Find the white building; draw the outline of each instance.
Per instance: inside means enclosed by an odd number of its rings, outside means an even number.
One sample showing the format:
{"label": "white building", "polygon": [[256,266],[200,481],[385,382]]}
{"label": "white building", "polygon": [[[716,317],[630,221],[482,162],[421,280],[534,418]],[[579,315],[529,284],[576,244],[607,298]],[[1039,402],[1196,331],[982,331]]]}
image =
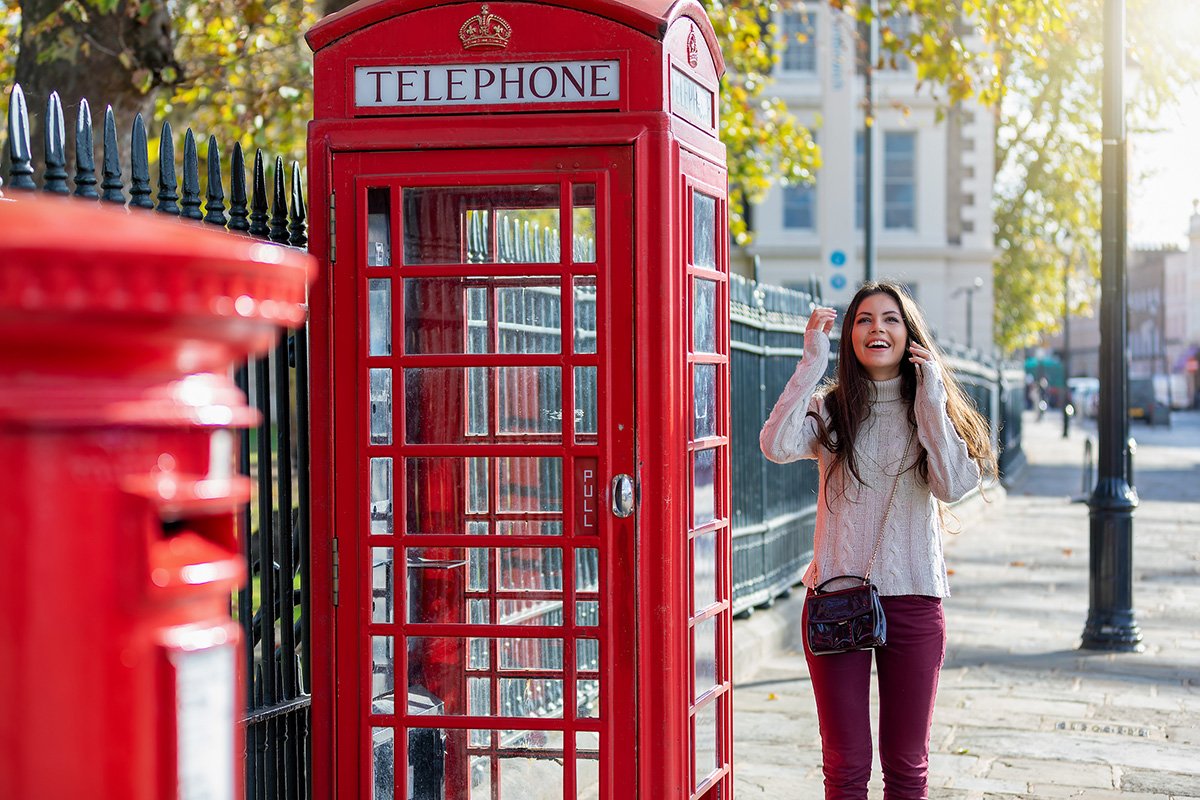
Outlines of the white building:
{"label": "white building", "polygon": [[[995,121],[990,111],[974,103],[955,108],[938,122],[936,101],[925,91],[918,95],[911,63],[898,63],[895,68],[875,72],[876,120],[874,130],[874,200],[877,255],[875,277],[895,280],[908,286],[926,312],[939,337],[992,352],[992,265],[994,256],[991,206]],[[826,302],[844,306],[863,279],[862,183],[863,165],[863,79],[856,69],[854,20],[820,2],[810,2],[803,11],[784,11],[781,23],[789,39],[773,88],[800,121],[811,128],[821,149],[823,163],[814,186],[777,187],[751,211],[754,239],[739,267],[764,282],[807,289],[811,275],[820,278]],[[807,42],[796,43],[794,33],[807,33]]]}

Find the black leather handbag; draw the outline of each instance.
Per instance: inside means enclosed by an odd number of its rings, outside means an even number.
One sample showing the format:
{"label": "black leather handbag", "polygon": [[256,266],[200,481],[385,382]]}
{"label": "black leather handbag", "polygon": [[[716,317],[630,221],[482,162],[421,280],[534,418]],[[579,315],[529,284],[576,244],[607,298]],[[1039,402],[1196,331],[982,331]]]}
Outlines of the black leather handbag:
{"label": "black leather handbag", "polygon": [[[869,580],[892,508],[900,474],[902,474],[912,440],[911,432],[891,492],[871,557],[863,576],[842,575],[827,579],[815,587],[805,600],[805,639],[809,651],[815,655],[827,655],[881,647],[886,644],[886,619],[877,588]],[[825,591],[825,586],[843,579],[859,580],[859,585],[841,589]]]}
{"label": "black leather handbag", "polygon": [[[886,644],[886,620],[877,589],[866,577],[844,575],[827,580],[813,590],[806,600],[806,637],[809,650],[816,656],[880,647]],[[860,585],[838,590],[823,591],[825,586],[844,577],[860,581]]]}

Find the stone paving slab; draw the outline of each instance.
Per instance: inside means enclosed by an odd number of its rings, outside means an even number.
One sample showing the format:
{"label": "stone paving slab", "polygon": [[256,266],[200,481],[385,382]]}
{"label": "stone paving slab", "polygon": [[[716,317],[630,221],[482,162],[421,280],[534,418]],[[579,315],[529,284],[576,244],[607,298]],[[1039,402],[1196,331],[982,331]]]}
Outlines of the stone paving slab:
{"label": "stone paving slab", "polygon": [[[1134,427],[1139,444],[1134,474],[1142,501],[1134,517],[1134,604],[1146,647],[1141,654],[1094,653],[1077,649],[1088,607],[1088,508],[1069,499],[1078,494],[1085,429],[1078,425],[1064,441],[1059,420],[1025,418],[1025,449],[1029,465],[1011,489],[980,514],[965,513],[966,530],[945,540],[954,596],[946,602],[949,643],[931,738],[930,800],[1041,798],[1176,800],[1200,799],[1200,623],[1200,413],[1175,414],[1171,430]],[[735,666],[734,772],[736,798],[822,799],[819,738],[807,669],[797,643],[800,603],[793,598],[734,626],[734,642],[756,656]],[[870,799],[882,798],[882,786],[876,762]]]}

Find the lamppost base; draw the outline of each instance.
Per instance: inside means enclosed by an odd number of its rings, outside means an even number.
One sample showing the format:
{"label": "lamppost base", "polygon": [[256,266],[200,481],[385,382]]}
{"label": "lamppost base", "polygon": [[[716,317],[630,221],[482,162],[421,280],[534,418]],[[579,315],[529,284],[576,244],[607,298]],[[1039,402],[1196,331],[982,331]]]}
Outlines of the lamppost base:
{"label": "lamppost base", "polygon": [[1103,619],[1089,616],[1082,635],[1080,649],[1114,652],[1126,652],[1139,653],[1145,650],[1140,629],[1131,612],[1127,615],[1110,616]]}

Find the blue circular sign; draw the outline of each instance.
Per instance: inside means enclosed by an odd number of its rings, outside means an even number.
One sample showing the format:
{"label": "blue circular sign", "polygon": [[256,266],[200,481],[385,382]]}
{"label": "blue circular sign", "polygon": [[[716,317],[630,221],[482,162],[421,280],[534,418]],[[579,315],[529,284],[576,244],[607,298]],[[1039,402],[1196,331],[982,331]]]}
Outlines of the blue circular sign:
{"label": "blue circular sign", "polygon": [[844,275],[836,274],[830,278],[830,285],[836,290],[841,290],[847,285],[847,281]]}
{"label": "blue circular sign", "polygon": [[834,250],[830,256],[830,260],[833,266],[838,267],[845,265],[846,261],[846,256],[844,252],[840,250]]}

